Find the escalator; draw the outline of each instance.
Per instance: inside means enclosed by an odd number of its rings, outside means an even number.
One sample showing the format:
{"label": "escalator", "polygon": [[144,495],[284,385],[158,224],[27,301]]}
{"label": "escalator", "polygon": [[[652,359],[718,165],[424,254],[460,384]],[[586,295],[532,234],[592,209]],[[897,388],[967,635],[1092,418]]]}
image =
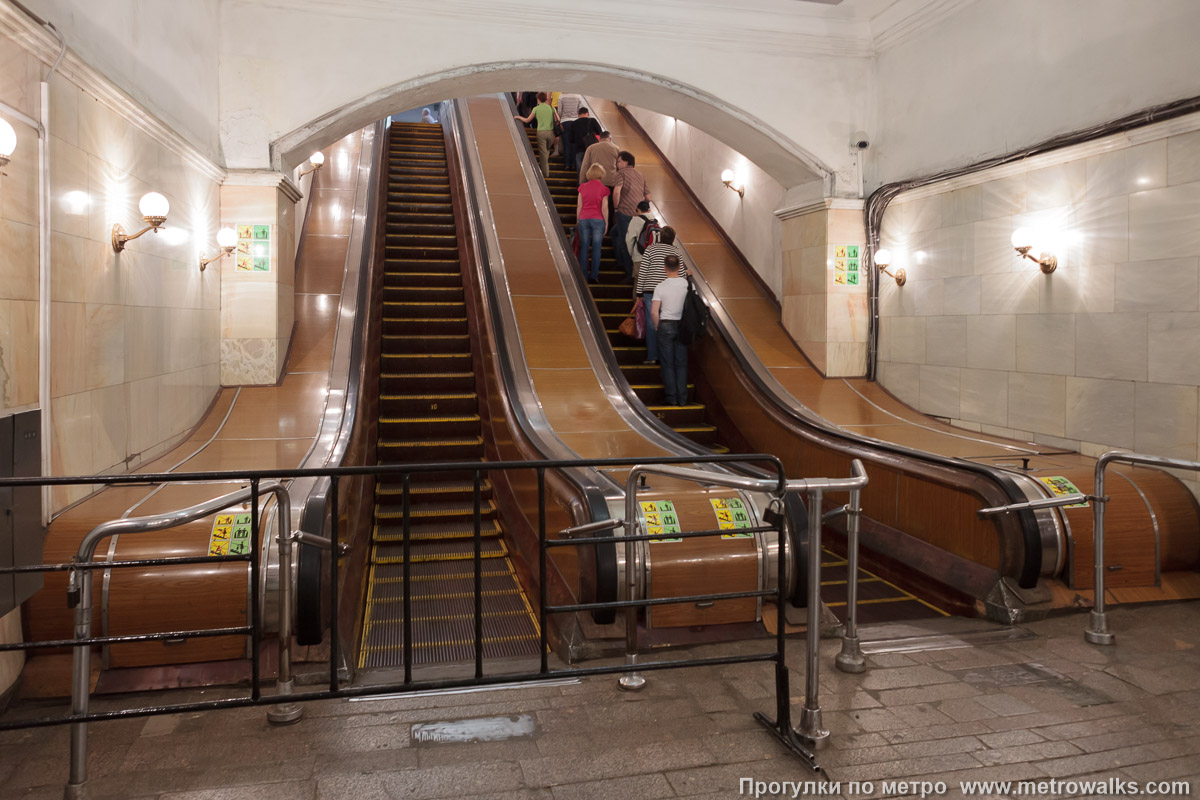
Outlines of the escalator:
{"label": "escalator", "polygon": [[[486,460],[455,218],[452,205],[445,145],[441,125],[393,123],[387,149],[387,192],[377,454],[381,464]],[[411,604],[414,665],[466,662],[474,657],[474,532],[476,501],[474,471],[413,474],[409,494]],[[383,478],[378,484],[358,668],[389,668],[403,664],[404,488],[400,478]],[[484,658],[538,657],[540,633],[511,560],[490,480],[480,479],[478,493],[482,558]]]}
{"label": "escalator", "polygon": [[[696,387],[689,372],[688,396],[690,402],[683,406],[663,405],[664,391],[658,364],[644,364],[646,352],[644,344],[621,334],[617,328],[628,315],[633,303],[632,287],[623,282],[624,272],[616,262],[611,242],[606,235],[603,245],[599,283],[588,286],[601,318],[610,344],[623,374],[634,392],[652,413],[681,435],[717,453],[729,453],[730,432],[714,424],[710,407],[696,399]],[[577,171],[566,169],[560,158],[550,158],[550,176],[546,183],[563,226],[565,234],[569,236],[576,223],[576,201],[579,182]],[[536,147],[536,132],[528,128],[528,136],[532,147]]]}

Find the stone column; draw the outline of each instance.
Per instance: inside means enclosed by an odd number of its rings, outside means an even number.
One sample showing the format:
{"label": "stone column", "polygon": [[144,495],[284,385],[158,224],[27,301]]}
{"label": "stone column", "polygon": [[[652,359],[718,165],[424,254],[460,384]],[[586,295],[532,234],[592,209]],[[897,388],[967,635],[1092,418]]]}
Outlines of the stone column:
{"label": "stone column", "polygon": [[865,235],[862,219],[862,201],[826,198],[809,204],[780,210],[784,273],[782,307],[783,325],[818,370],[827,377],[852,377],[865,375],[868,325],[867,282],[864,247]]}
{"label": "stone column", "polygon": [[235,228],[239,232],[238,247],[234,254],[210,266],[220,268],[222,273],[221,326],[221,383],[226,386],[275,384],[280,378],[288,352],[294,320],[294,289],[296,221],[296,203],[302,196],[289,177],[277,172],[255,171],[231,171],[221,189],[221,225]]}

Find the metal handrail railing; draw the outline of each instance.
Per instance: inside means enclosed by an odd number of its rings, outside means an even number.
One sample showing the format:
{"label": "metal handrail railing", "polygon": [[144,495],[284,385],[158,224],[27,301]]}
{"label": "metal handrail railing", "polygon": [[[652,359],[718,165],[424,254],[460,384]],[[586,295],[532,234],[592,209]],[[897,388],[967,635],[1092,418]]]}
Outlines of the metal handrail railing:
{"label": "metal handrail railing", "polygon": [[[867,481],[862,463],[853,461],[854,478],[786,481],[779,458],[761,453],[638,459],[617,459],[406,464],[283,470],[246,470],[222,472],[0,479],[0,487],[27,485],[178,483],[248,481],[249,487],[186,509],[152,517],[105,522],[87,534],[71,564],[0,568],[0,575],[31,571],[67,569],[71,573],[70,590],[75,607],[75,639],[58,642],[26,642],[2,647],[7,650],[69,645],[74,647],[73,697],[70,715],[0,724],[0,730],[63,725],[72,725],[69,797],[82,797],[86,789],[87,722],[251,706],[276,706],[268,715],[275,723],[299,720],[298,702],[575,677],[629,673],[629,664],[549,670],[547,614],[772,595],[777,596],[777,652],[636,663],[639,671],[773,661],[775,665],[777,714],[773,721],[760,712],[754,715],[779,741],[813,769],[820,771],[812,751],[824,745],[830,733],[823,729],[818,701],[819,629],[815,615],[819,607],[821,496],[827,491],[860,491]],[[412,677],[412,624],[404,626],[404,682],[340,686],[336,602],[330,602],[329,689],[296,693],[292,685],[290,607],[295,600],[286,581],[280,587],[280,666],[276,693],[264,698],[260,689],[259,636],[262,626],[259,597],[266,587],[259,578],[261,493],[275,494],[281,511],[276,518],[282,573],[290,576],[291,543],[303,538],[341,553],[338,515],[332,515],[329,540],[291,531],[288,495],[279,479],[303,477],[330,478],[330,503],[336,508],[340,477],[389,475],[403,478],[405,519],[403,538],[406,553],[413,539],[409,523],[409,480],[414,473],[474,472],[475,677],[416,681]],[[707,485],[722,483],[773,495],[764,525],[746,531],[779,531],[778,581],[773,590],[589,603],[550,605],[546,590],[547,550],[552,547],[614,542],[611,536],[546,540],[546,470],[631,467],[628,490],[631,497],[641,474],[648,472],[693,478]],[[483,675],[480,508],[482,473],[533,469],[537,472],[541,662],[539,672]],[[180,631],[112,637],[90,637],[92,570],[134,566],[200,563],[244,562],[250,566],[251,625],[198,631]],[[97,712],[89,709],[90,645],[160,640],[185,636],[219,636],[244,635],[252,637],[250,696]],[[96,546],[109,535],[168,529],[247,500],[251,503],[251,545],[248,553],[228,556],[143,559],[118,562],[93,561]],[[806,698],[799,730],[791,726],[790,695],[784,645],[788,562],[782,498],[787,491],[808,491],[810,536]],[[767,462],[777,477],[762,479],[697,470],[684,466],[707,462]],[[330,558],[331,597],[338,597],[339,558]],[[633,534],[635,522],[625,521],[626,546],[655,537]],[[726,530],[684,532],[680,536],[722,535]],[[403,581],[407,621],[412,583]],[[587,526],[583,533],[603,532],[604,524]],[[636,622],[632,631],[636,649]]]}
{"label": "metal handrail railing", "polygon": [[1107,451],[1099,457],[1095,466],[1094,483],[1095,503],[1093,507],[1094,531],[1094,607],[1090,614],[1089,624],[1084,633],[1085,640],[1092,644],[1111,645],[1115,643],[1115,635],[1108,630],[1105,593],[1104,534],[1104,512],[1108,498],[1104,496],[1105,471],[1110,463],[1119,462],[1131,464],[1200,471],[1200,462],[1119,451]]}

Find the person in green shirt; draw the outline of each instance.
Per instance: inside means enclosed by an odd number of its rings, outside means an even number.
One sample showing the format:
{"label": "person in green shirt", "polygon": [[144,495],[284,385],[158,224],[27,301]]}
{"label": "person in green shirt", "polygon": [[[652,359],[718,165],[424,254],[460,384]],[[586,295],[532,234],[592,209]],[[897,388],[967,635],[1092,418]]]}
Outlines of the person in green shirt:
{"label": "person in green shirt", "polygon": [[546,92],[538,92],[537,97],[538,103],[526,117],[514,115],[515,119],[527,124],[536,119],[537,123],[537,136],[540,166],[543,176],[548,179],[549,175],[549,157],[555,141],[554,125],[558,118],[558,114],[548,103],[548,98]]}

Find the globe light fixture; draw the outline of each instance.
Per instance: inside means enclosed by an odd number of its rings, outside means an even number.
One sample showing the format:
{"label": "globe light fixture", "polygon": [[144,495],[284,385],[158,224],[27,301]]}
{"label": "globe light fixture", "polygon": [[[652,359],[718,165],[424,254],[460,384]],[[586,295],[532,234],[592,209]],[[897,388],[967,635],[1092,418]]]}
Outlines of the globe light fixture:
{"label": "globe light fixture", "polygon": [[114,224],[112,232],[112,245],[115,252],[120,253],[124,248],[127,242],[138,238],[147,232],[152,230],[156,232],[163,226],[169,213],[169,202],[165,196],[157,192],[147,192],[139,202],[139,209],[143,219],[147,226],[135,234],[125,235],[123,227],[119,224]]}
{"label": "globe light fixture", "polygon": [[884,247],[874,251],[873,260],[881,273],[886,274],[893,278],[898,286],[905,285],[907,276],[905,268],[898,268],[894,273],[890,272],[888,268],[892,261],[892,256],[889,250]]}
{"label": "globe light fixture", "polygon": [[220,229],[217,234],[216,237],[219,248],[217,255],[207,259],[201,256],[199,264],[202,273],[208,264],[218,260],[229,254],[233,253],[237,240],[237,235],[235,230],[231,227],[226,226]]}

